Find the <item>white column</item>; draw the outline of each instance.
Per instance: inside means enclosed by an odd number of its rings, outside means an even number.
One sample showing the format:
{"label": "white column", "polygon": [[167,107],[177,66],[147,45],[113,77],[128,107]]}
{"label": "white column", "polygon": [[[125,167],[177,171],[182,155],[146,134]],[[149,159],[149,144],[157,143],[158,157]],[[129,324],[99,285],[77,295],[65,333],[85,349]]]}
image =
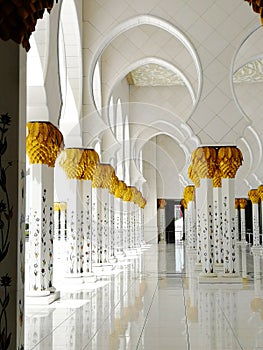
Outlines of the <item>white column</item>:
{"label": "white column", "polygon": [[166,201],[163,199],[158,199],[158,204],[159,206],[157,210],[157,221],[158,227],[159,243],[166,243],[166,231],[165,233],[166,225],[165,211]]}
{"label": "white column", "polygon": [[241,242],[247,243],[246,242],[246,224],[245,209],[247,204],[247,200],[243,198],[244,199],[239,199],[240,207],[240,211],[241,229]]}
{"label": "white column", "polygon": [[119,259],[124,256],[123,247],[123,227],[122,208],[122,199],[120,198],[116,198],[115,196],[114,201],[114,216],[115,236],[115,254],[117,258],[118,259]]}
{"label": "white column", "polygon": [[239,199],[236,198],[235,201],[235,224],[236,238],[236,242],[240,241],[239,240]]}
{"label": "white column", "polygon": [[201,199],[201,195],[200,186],[198,187],[196,187],[196,231],[197,245],[196,243],[197,249],[197,264],[200,265],[201,263],[201,223],[201,215],[200,217],[201,210],[201,206],[202,204]]}
{"label": "white column", "polygon": [[129,208],[130,204],[129,201],[123,201],[123,242],[125,255],[127,253],[129,242]]}
{"label": "white column", "polygon": [[214,218],[213,222],[214,240],[214,255],[215,263],[218,264],[222,264],[223,262],[223,242],[222,221],[222,192],[221,185],[220,183],[220,187],[213,187],[213,211],[214,215],[213,216]]}
{"label": "white column", "polygon": [[138,204],[135,204],[135,248],[138,249],[140,248],[140,240],[139,223],[139,208]]}
{"label": "white column", "polygon": [[109,246],[110,252],[110,262],[116,262],[115,249],[115,224],[114,205],[114,196],[111,194],[109,194],[109,221],[110,239],[110,244],[109,242],[110,248]]}
{"label": "white column", "polygon": [[235,178],[222,178],[222,211],[223,233],[223,243],[224,265],[224,274],[229,276],[233,274],[235,275],[238,273],[237,258],[236,231],[235,233]]}
{"label": "white column", "polygon": [[261,247],[260,243],[259,234],[259,204],[258,204],[260,199],[258,190],[257,189],[253,189],[248,192],[248,195],[252,203],[252,215],[253,235],[253,247],[259,248]]}
{"label": "white column", "polygon": [[[60,206],[60,233],[61,241],[65,242],[67,235],[67,210],[66,203],[62,203],[61,203]],[[61,206],[63,204],[62,208]]]}
{"label": "white column", "polygon": [[135,248],[135,206],[134,202],[131,201],[130,204],[130,248],[133,249]]}
{"label": "white column", "polygon": [[28,295],[33,296],[47,296],[55,290],[53,283],[53,200],[54,169],[44,164],[32,164],[30,168],[31,184],[31,188],[29,202],[30,213],[29,224],[29,252],[30,256],[29,261],[29,291]]}
{"label": "white column", "polygon": [[82,223],[84,219],[84,216],[82,202],[82,180],[72,179],[68,179],[69,183],[70,192],[67,203],[68,203],[67,212],[67,262],[66,267],[67,277],[82,277],[83,269],[83,231],[83,227]]}
{"label": "white column", "polygon": [[83,277],[93,277],[92,264],[92,180],[82,180],[82,193],[83,215],[83,220],[82,224],[83,236]]}
{"label": "white column", "polygon": [[59,203],[54,203],[54,240],[58,241],[60,238],[60,207]]}
{"label": "white column", "polygon": [[193,201],[189,201],[187,205],[188,219],[188,236],[186,236],[187,238],[187,247],[191,249],[196,249],[197,245],[196,238],[196,219],[195,202]]}
{"label": "white column", "polygon": [[199,191],[200,197],[200,218],[201,240],[201,255],[202,271],[203,275],[208,276],[215,276],[214,268],[213,245],[214,245],[213,234],[213,183],[211,178],[202,178],[200,181],[200,187]]}
{"label": "white column", "polygon": [[100,212],[100,241],[101,259],[101,263],[106,264],[110,263],[109,262],[110,253],[109,248],[109,198],[108,189],[104,188],[100,188],[102,189],[97,189],[99,190]]}
{"label": "white column", "polygon": [[92,235],[91,239],[92,243],[92,264],[96,264],[99,263],[98,247],[98,243],[99,225],[100,216],[99,213],[99,208],[98,199],[97,188],[92,188]]}

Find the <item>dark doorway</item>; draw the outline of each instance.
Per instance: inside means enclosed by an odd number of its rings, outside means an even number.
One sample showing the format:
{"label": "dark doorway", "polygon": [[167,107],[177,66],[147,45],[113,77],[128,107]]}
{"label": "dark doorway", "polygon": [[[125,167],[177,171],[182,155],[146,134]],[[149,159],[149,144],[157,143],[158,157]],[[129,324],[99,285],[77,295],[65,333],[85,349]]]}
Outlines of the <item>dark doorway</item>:
{"label": "dark doorway", "polygon": [[166,221],[166,242],[169,243],[175,243],[175,205],[179,205],[180,204],[180,200],[170,199],[166,199],[165,215]]}

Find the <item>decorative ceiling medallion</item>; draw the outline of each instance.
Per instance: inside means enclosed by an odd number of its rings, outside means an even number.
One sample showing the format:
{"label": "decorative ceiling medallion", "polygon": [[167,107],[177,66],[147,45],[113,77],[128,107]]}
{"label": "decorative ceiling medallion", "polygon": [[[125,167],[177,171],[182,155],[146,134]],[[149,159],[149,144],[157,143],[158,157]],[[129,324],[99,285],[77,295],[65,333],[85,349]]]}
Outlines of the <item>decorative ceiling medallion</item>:
{"label": "decorative ceiling medallion", "polygon": [[250,83],[263,82],[263,59],[259,59],[253,61],[246,64],[235,72],[233,79],[234,83],[240,83],[245,82]]}
{"label": "decorative ceiling medallion", "polygon": [[183,81],[177,74],[170,70],[164,67],[157,64],[150,63],[150,64],[143,65],[130,72],[127,76],[128,83],[131,85],[140,86],[165,86],[184,85]]}

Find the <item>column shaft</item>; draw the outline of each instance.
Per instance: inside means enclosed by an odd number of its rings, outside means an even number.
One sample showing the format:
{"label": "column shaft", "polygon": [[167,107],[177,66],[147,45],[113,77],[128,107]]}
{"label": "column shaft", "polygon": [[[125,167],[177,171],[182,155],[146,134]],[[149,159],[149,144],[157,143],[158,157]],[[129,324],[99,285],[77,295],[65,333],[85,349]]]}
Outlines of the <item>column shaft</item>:
{"label": "column shaft", "polygon": [[32,164],[30,169],[31,183],[31,188],[29,202],[30,213],[29,230],[29,293],[31,294],[35,292],[41,294],[42,292],[47,295],[48,295],[53,286],[53,208],[54,196],[53,198],[54,169],[44,164]]}
{"label": "column shaft", "polygon": [[90,180],[83,180],[82,183],[82,190],[83,216],[84,220],[83,221],[83,229],[82,227],[83,235],[83,274],[90,274],[92,271],[92,259],[91,254],[92,254],[91,250],[92,244],[92,181]]}
{"label": "column shaft", "polygon": [[224,269],[224,273],[227,274],[233,273],[236,274],[237,272],[237,258],[236,260],[237,252],[236,242],[235,221],[235,178],[222,178],[222,195],[223,233]]}
{"label": "column shaft", "polygon": [[203,203],[200,207],[200,215],[201,237],[201,252],[202,272],[205,274],[214,274],[214,264],[213,247],[214,243],[213,236],[213,191],[212,193],[213,184],[212,179],[208,178],[200,179],[200,203]]}

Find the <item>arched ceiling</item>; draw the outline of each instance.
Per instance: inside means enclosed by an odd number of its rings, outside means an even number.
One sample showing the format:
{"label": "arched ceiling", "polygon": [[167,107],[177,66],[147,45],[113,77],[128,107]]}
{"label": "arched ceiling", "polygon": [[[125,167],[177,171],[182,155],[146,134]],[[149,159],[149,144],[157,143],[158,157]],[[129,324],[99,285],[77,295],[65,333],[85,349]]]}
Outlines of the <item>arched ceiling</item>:
{"label": "arched ceiling", "polygon": [[[146,135],[150,137],[153,124],[164,121],[174,124],[176,128],[187,130],[201,144],[237,144],[244,150],[245,158],[242,173],[246,178],[244,186],[252,186],[256,179],[260,180],[262,172],[261,163],[263,126],[260,95],[262,80],[262,35],[256,30],[259,26],[259,19],[249,8],[248,4],[239,0],[223,0],[216,2],[211,0],[181,1],[156,0],[143,3],[138,1],[133,2],[123,1],[119,8],[114,9],[114,1],[110,0],[106,2],[96,1],[94,8],[100,15],[92,18],[91,7],[87,6],[86,19],[89,42],[86,56],[88,88],[92,92],[92,78],[96,61],[101,63],[104,105],[106,107],[112,95],[126,78],[130,88],[130,109],[134,111],[132,123],[136,123],[136,115]],[[183,146],[190,150],[197,144],[189,142],[186,137]],[[191,98],[185,82],[189,82],[194,96],[194,102]],[[157,59],[170,65],[173,69],[150,60]],[[155,111],[163,109],[162,114]],[[176,70],[182,74],[177,75]]]}

